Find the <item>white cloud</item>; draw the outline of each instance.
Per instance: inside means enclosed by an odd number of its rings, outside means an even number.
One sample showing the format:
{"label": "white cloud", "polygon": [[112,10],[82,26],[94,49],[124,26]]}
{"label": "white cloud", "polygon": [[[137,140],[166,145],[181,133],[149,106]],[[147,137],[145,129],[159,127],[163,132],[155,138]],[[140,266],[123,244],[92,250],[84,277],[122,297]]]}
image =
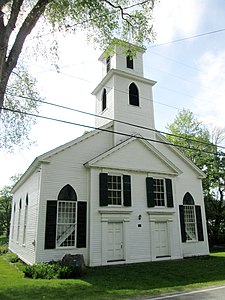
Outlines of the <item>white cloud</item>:
{"label": "white cloud", "polygon": [[184,37],[192,35],[196,33],[201,21],[201,18],[204,12],[204,5],[202,1],[190,0],[162,0],[155,6],[154,19],[154,27],[157,34],[156,42],[159,43],[168,42],[179,37]]}
{"label": "white cloud", "polygon": [[224,127],[225,109],[225,102],[224,98],[225,92],[225,51],[222,51],[218,53],[207,52],[202,55],[199,66],[200,71],[198,79],[200,83],[199,88],[199,92],[195,100],[196,107],[199,112],[199,114],[203,116],[201,119],[205,123],[213,125],[220,127]]}

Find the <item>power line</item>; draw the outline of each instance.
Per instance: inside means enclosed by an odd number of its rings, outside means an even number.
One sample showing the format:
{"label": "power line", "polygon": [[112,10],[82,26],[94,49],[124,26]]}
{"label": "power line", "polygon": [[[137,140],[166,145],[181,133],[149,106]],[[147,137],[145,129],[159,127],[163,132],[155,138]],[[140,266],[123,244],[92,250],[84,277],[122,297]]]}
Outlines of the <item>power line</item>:
{"label": "power line", "polygon": [[[187,138],[177,135],[169,133],[164,131],[160,131],[156,129],[150,128],[136,124],[131,123],[116,119],[114,119],[104,116],[77,109],[66,106],[61,105],[50,102],[49,102],[42,100],[38,100],[33,98],[20,95],[15,95],[8,93],[6,93],[12,95],[10,96],[18,97],[26,99],[56,107],[72,111],[91,116],[96,117],[110,121],[115,121],[115,122],[130,126],[137,128],[143,129],[148,131],[152,131],[158,133],[175,137],[186,140],[188,139],[188,141],[197,143],[202,144],[206,146],[212,146],[212,144],[206,142],[200,141],[193,139]],[[215,146],[220,148],[225,149],[225,147],[224,146],[216,145]]]}
{"label": "power line", "polygon": [[225,28],[217,30],[204,33],[200,34],[187,37],[178,39],[176,40],[171,41],[159,44],[153,45],[146,48],[148,49],[158,47],[164,45],[180,42],[182,41],[191,39],[200,37],[208,35],[217,33],[225,31]]}
{"label": "power line", "polygon": [[[112,131],[106,130],[101,128],[78,123],[75,123],[70,121],[62,120],[50,117],[43,116],[18,110],[14,110],[9,108],[3,107],[1,108],[4,110],[9,111],[15,113],[25,114],[26,115],[49,120],[56,121],[64,123],[83,127],[91,129],[98,130],[106,131],[130,137],[133,137],[137,135],[134,135],[128,134],[116,131]],[[158,133],[163,134],[165,134],[183,139],[207,146],[220,148],[224,148],[225,150],[225,147],[211,144],[209,143],[203,142],[188,138],[182,137],[181,136],[168,133],[154,129],[149,128],[134,124],[127,122],[122,121],[105,117],[103,118],[105,119],[117,122],[131,126],[138,128],[144,129]],[[48,104],[62,108],[67,109],[86,114],[93,116],[99,116],[94,114],[62,106],[56,104],[52,104],[44,101],[47,105]],[[176,147],[179,147],[193,150],[200,151],[200,149],[195,148],[191,148],[186,146],[175,144],[169,142],[164,144],[172,145]],[[160,141],[159,142],[153,139],[146,138],[141,136],[141,140],[142,139],[154,142],[163,143],[165,143]],[[212,152],[206,151],[201,150],[203,152],[213,154]],[[41,99],[40,102],[42,102]]]}

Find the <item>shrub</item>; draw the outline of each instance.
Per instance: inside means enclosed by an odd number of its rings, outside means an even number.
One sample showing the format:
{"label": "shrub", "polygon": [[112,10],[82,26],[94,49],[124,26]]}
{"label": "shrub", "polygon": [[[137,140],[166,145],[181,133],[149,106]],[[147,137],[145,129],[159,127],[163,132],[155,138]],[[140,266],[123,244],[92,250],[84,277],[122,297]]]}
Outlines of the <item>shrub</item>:
{"label": "shrub", "polygon": [[54,278],[56,274],[55,267],[54,265],[46,263],[38,263],[40,264],[35,264],[30,266],[26,266],[24,272],[26,277],[28,277],[36,279],[40,278],[41,279],[50,279]]}
{"label": "shrub", "polygon": [[53,278],[62,279],[77,278],[80,276],[79,267],[69,266],[64,265],[60,262],[56,262],[52,261],[53,262],[45,263],[40,263],[28,266],[27,265],[23,271],[25,275],[25,277],[27,277],[35,279],[55,279]]}
{"label": "shrub", "polygon": [[19,261],[19,257],[15,254],[11,252],[8,252],[7,255],[7,260],[12,263],[17,263]]}
{"label": "shrub", "polygon": [[8,252],[8,244],[4,244],[0,246],[0,255],[4,254]]}

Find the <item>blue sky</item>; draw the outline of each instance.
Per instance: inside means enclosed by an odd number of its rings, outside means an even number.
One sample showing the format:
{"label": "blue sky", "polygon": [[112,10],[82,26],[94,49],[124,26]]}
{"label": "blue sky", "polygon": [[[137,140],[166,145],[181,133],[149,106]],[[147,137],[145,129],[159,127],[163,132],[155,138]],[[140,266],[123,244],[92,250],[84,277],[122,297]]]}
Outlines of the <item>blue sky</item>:
{"label": "blue sky", "polygon": [[[158,81],[153,90],[155,118],[155,124],[157,129],[165,131],[167,124],[172,122],[180,109],[189,109],[205,124],[210,128],[214,126],[225,127],[225,35],[225,0],[161,0],[157,6],[154,15],[154,24],[157,38],[154,44],[146,45],[147,49],[144,59],[144,77]],[[39,59],[32,62],[32,72],[38,79],[39,88],[47,101],[94,113],[95,105],[95,98],[90,94],[101,79],[101,65],[98,61],[101,51],[86,43],[86,39],[84,35],[78,32],[75,36],[70,36],[60,39],[60,74],[55,69],[51,64]],[[33,129],[31,135],[37,144],[29,149],[17,150],[15,154],[9,154],[0,150],[0,162],[1,166],[0,179],[0,188],[9,182],[9,177],[18,173],[23,173],[37,156],[79,136],[84,132],[86,128],[49,121],[40,120]],[[50,106],[42,105],[40,114],[87,125],[94,126],[94,118],[76,113],[54,109]],[[173,41],[215,31],[224,29],[223,31],[177,42]]]}

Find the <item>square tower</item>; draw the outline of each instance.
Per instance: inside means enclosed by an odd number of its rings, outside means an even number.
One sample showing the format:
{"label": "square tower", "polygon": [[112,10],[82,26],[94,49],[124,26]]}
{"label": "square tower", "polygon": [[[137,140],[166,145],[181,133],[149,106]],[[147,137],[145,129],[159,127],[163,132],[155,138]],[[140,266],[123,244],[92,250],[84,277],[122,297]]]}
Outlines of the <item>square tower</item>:
{"label": "square tower", "polygon": [[92,94],[96,96],[96,119],[95,126],[99,127],[113,120],[114,122],[114,131],[123,133],[120,135],[115,133],[115,144],[116,144],[127,138],[126,134],[131,135],[137,135],[139,134],[147,138],[153,138],[155,126],[154,121],[152,86],[157,82],[144,78],[143,73],[143,56],[145,49],[131,44],[116,40],[117,43],[113,47],[109,46],[100,57],[99,60],[102,64],[102,72],[103,78]]}

